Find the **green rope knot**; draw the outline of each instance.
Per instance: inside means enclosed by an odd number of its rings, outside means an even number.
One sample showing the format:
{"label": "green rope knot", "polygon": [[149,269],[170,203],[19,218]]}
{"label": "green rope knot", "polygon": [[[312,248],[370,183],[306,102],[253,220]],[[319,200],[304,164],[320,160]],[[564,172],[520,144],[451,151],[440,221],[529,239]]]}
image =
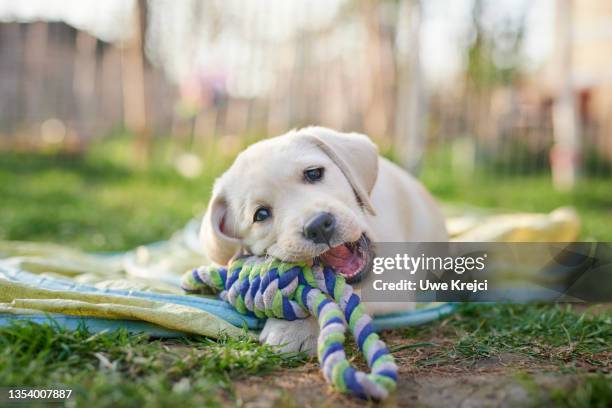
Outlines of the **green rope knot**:
{"label": "green rope knot", "polygon": [[[373,330],[371,317],[365,313],[359,297],[340,275],[336,274],[331,268],[318,266],[312,267],[304,263],[286,263],[278,260],[253,256],[235,260],[227,268],[210,266],[197,268],[183,276],[182,287],[187,291],[198,291],[206,287],[220,293],[220,297],[234,306],[239,313],[263,318],[270,317],[289,320],[302,319],[311,315],[317,318],[320,330],[318,340],[318,358],[326,381],[339,391],[353,394],[365,399],[383,400],[396,388],[397,376],[397,367],[385,344]],[[348,325],[370,368],[370,373],[358,371],[349,364],[344,350],[345,334]]]}

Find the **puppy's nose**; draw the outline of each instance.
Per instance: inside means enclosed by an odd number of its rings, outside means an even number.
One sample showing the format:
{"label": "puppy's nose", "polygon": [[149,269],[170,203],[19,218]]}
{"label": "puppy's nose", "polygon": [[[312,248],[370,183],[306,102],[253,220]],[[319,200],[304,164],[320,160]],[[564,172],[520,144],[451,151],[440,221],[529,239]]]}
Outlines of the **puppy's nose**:
{"label": "puppy's nose", "polygon": [[318,244],[323,243],[329,243],[330,240],[335,231],[336,223],[336,219],[331,213],[325,212],[320,212],[307,221],[303,230],[305,237],[311,241]]}

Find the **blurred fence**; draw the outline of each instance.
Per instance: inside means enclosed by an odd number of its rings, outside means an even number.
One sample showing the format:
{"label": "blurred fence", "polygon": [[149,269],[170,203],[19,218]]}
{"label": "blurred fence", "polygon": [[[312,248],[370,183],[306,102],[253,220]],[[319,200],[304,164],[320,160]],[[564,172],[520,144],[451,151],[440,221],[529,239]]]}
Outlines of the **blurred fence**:
{"label": "blurred fence", "polygon": [[[197,1],[172,2],[139,0],[133,3],[134,12],[127,17],[129,30],[110,43],[89,30],[76,28],[63,22],[7,15],[0,23],[0,145],[6,148],[35,148],[43,144],[80,151],[93,137],[102,137],[123,129],[133,133],[145,152],[152,137],[170,137],[185,149],[202,149],[211,141],[275,135],[303,125],[318,124],[344,130],[365,132],[377,140],[383,151],[391,151],[410,168],[417,169],[424,157],[466,172],[482,167],[510,175],[548,171],[550,152],[554,142],[553,106],[561,85],[547,84],[545,69],[525,71],[520,50],[528,28],[528,1],[523,14],[498,26],[485,22],[495,2],[478,0],[466,3],[468,9],[465,34],[451,38],[453,49],[459,50],[458,66],[445,81],[433,81],[421,56],[440,50],[423,48],[423,28],[432,16],[426,2],[410,0],[384,1],[332,1],[322,4],[305,1],[285,2]],[[591,82],[572,88],[579,131],[580,161],[589,174],[609,175],[612,156],[610,105],[610,83]],[[554,53],[543,66],[554,65]],[[612,19],[612,7],[603,7]],[[612,64],[612,57],[598,64]],[[605,3],[589,0],[581,3]]]}

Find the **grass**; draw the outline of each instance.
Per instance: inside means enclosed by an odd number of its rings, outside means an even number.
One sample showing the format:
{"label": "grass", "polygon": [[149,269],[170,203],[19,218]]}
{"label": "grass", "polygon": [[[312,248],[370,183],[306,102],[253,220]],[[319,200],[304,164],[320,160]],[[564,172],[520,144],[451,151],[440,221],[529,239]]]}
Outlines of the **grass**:
{"label": "grass", "polygon": [[[204,171],[195,178],[181,177],[173,165],[172,150],[160,145],[154,152],[152,164],[146,171],[131,165],[127,143],[120,138],[93,145],[84,155],[72,156],[38,153],[0,153],[0,239],[50,241],[94,251],[120,251],[145,243],[167,238],[190,218],[204,211],[214,178],[229,164],[235,152],[223,153],[217,148],[203,155]],[[56,327],[20,323],[0,330],[0,385],[24,386],[65,385],[75,389],[77,405],[114,406],[213,406],[234,400],[232,382],[238,379],[293,367],[304,362],[303,356],[289,355],[280,356],[248,339],[213,342],[204,338],[191,338],[180,341],[152,340],[120,331],[94,335],[82,329],[75,332],[67,332]],[[455,315],[434,324],[401,330],[402,341],[394,350],[412,352],[425,347],[431,351],[415,364],[424,369],[448,365],[472,366],[508,352],[521,355],[536,366],[544,366],[577,375],[574,386],[534,394],[534,401],[558,401],[557,405],[586,406],[610,402],[610,346],[612,319],[609,311],[594,315],[581,313],[565,306],[535,305],[463,305]],[[438,161],[422,170],[422,179],[437,196],[448,202],[520,211],[548,211],[563,205],[575,205],[584,223],[583,238],[612,241],[612,185],[610,179],[586,179],[571,193],[555,192],[546,173],[517,178],[480,172],[465,175]],[[600,374],[587,374],[588,369]]]}
{"label": "grass", "polygon": [[[147,171],[136,168],[131,162],[129,145],[119,138],[93,145],[83,156],[65,156],[53,154],[11,153],[0,153],[0,239],[43,241],[51,241],[94,251],[116,251],[129,249],[141,244],[167,238],[190,218],[202,213],[208,200],[213,181],[231,162],[236,151],[224,153],[223,149],[213,148],[203,155],[204,171],[196,178],[181,177],[173,164],[172,149],[160,142],[153,153],[152,164]],[[436,196],[447,202],[514,211],[549,211],[560,206],[573,205],[579,211],[583,224],[583,238],[612,242],[612,179],[585,179],[574,192],[559,192],[553,189],[548,175],[542,174],[520,177],[497,175],[479,171],[469,176],[455,170],[448,164],[449,160],[434,157],[422,171],[422,180]]]}
{"label": "grass", "polygon": [[204,157],[206,165],[205,171],[197,178],[190,179],[180,176],[162,150],[153,157],[153,166],[147,171],[136,169],[130,163],[128,145],[120,139],[94,146],[84,156],[65,156],[49,154],[15,153],[5,153],[0,156],[0,239],[43,241],[52,241],[94,251],[118,251],[166,238],[182,226],[186,221],[204,210],[208,199],[213,181],[229,161],[231,157]]}
{"label": "grass", "polygon": [[505,353],[511,353],[520,355],[530,360],[550,363],[561,367],[565,370],[575,370],[582,362],[595,369],[607,370],[611,363],[612,316],[609,312],[595,314],[579,313],[569,305],[507,304],[462,304],[458,313],[441,322],[428,326],[425,330],[421,327],[413,327],[404,330],[404,336],[409,339],[421,338],[425,335],[431,337],[446,337],[456,339],[449,347],[441,348],[417,363],[424,366],[435,364],[470,364]]}
{"label": "grass", "polygon": [[549,406],[553,406],[561,408],[605,408],[609,407],[612,400],[612,376],[600,373],[590,374],[564,381],[564,384],[544,384],[536,378],[526,373],[520,373],[515,377],[521,385],[529,392],[532,407]]}
{"label": "grass", "polygon": [[48,325],[39,325],[23,322],[0,329],[0,383],[4,386],[27,387],[57,387],[73,389],[78,406],[94,401],[96,406],[170,406],[178,403],[184,406],[205,406],[218,405],[226,393],[231,395],[233,380],[301,364],[304,360],[303,356],[295,354],[280,355],[246,337],[242,339],[223,339],[217,342],[197,337],[174,341],[151,341],[143,336],[130,335],[122,330],[106,333],[92,334],[82,327],[76,331],[68,331]]}
{"label": "grass", "polygon": [[498,375],[501,366],[506,375],[514,376],[519,384],[528,392],[531,406],[583,407],[608,407],[612,401],[612,344],[612,314],[607,306],[607,311],[594,313],[588,310],[579,311],[569,305],[521,304],[461,304],[457,313],[442,320],[425,326],[402,329],[399,335],[405,341],[392,351],[407,350],[416,356],[409,359],[414,366],[415,375],[431,375],[437,371],[442,371],[442,376],[453,375],[463,372],[465,376],[487,374]]}
{"label": "grass", "polygon": [[584,408],[604,408],[609,407],[610,401],[612,401],[612,379],[608,376],[598,374],[596,375],[589,375],[567,388],[558,387],[553,389],[549,397],[540,393],[536,393],[536,397],[544,402],[552,401],[556,406],[566,408],[575,407]]}
{"label": "grass", "polygon": [[612,242],[612,181],[612,177],[586,177],[580,180],[574,190],[565,192],[554,189],[548,172],[540,171],[525,175],[517,176],[491,168],[478,168],[468,171],[453,167],[451,158],[445,150],[431,155],[425,162],[420,177],[435,196],[444,201],[459,205],[468,205],[504,211],[547,212],[563,206],[573,206],[579,213],[582,223],[582,239]]}

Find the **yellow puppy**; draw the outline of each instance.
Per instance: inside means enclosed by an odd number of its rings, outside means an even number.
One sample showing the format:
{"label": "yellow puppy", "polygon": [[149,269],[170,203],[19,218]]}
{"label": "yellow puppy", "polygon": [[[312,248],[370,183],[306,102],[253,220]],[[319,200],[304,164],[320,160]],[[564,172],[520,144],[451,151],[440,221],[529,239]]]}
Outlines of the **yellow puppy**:
{"label": "yellow puppy", "polygon": [[[435,242],[448,240],[443,216],[433,198],[417,180],[397,166],[378,155],[377,148],[366,135],[342,133],[319,127],[309,127],[255,143],[239,155],[234,163],[215,183],[212,198],[202,223],[201,236],[208,257],[216,263],[225,264],[234,256],[242,252],[258,255],[268,255],[287,261],[311,260],[317,258],[333,268],[351,283],[356,283],[368,272],[373,253],[371,242]],[[315,351],[318,326],[312,319],[294,321],[268,320],[261,335],[261,341],[281,346],[283,351]],[[366,309],[372,314],[403,310],[412,307],[409,303],[365,303]]]}

